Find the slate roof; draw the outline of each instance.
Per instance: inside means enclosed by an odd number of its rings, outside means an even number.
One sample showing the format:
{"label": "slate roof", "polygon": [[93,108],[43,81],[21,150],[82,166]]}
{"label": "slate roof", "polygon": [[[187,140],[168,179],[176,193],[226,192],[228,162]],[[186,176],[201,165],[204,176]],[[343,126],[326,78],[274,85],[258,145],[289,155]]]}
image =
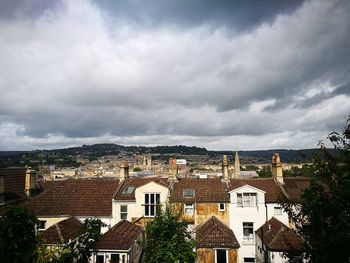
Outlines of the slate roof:
{"label": "slate roof", "polygon": [[283,187],[287,194],[288,194],[288,198],[292,201],[298,201],[303,193],[305,189],[307,189],[310,185],[310,178],[301,177],[297,178],[293,177],[285,177],[284,179],[284,183]]}
{"label": "slate roof", "polygon": [[273,217],[268,221],[256,231],[256,233],[270,251],[288,252],[289,251],[301,251],[305,250],[304,247],[304,242],[302,238],[296,234],[296,233],[274,217]]}
{"label": "slate roof", "polygon": [[204,223],[204,224],[198,227],[196,231],[197,244],[197,248],[231,248],[238,249],[240,246],[232,230],[218,219],[214,216],[213,216]]}
{"label": "slate roof", "polygon": [[[220,178],[212,178],[200,179],[192,178],[194,179],[186,178],[178,181],[174,183],[174,186],[170,197],[172,202],[209,202],[228,203],[230,200],[226,188],[226,183],[222,182]],[[194,189],[194,197],[184,197],[184,189]]]}
{"label": "slate roof", "polygon": [[24,206],[34,212],[36,216],[91,216],[111,217],[112,213],[112,200],[114,195],[117,191],[119,186],[119,181],[114,179],[68,179],[70,180],[60,181],[53,185],[53,184],[37,196],[30,199],[24,203]]}
{"label": "slate roof", "polygon": [[39,234],[39,235],[43,240],[45,244],[65,244],[72,240],[76,239],[80,234],[81,232],[82,223],[77,219],[73,217],[70,218],[62,221],[54,225],[53,225],[44,231]]}
{"label": "slate roof", "polygon": [[245,185],[249,185],[259,189],[265,191],[265,202],[268,203],[277,203],[281,202],[285,200],[285,196],[282,191],[273,178],[259,178],[255,179],[230,179],[228,188],[229,192]]}
{"label": "slate roof", "polygon": [[[168,188],[168,178],[153,177],[141,178],[135,178],[131,177],[131,178],[126,179],[121,186],[119,190],[115,196],[114,199],[119,201],[135,201],[135,192],[136,188],[140,187],[149,183],[152,182],[156,183],[167,188]],[[125,190],[129,187],[134,187],[133,191],[129,194],[124,194],[123,192],[125,188]]]}
{"label": "slate roof", "polygon": [[132,223],[126,220],[123,220],[114,226],[103,235],[101,239],[98,243],[96,247],[97,249],[110,250],[129,250],[135,242],[143,232],[143,229],[139,226]]}

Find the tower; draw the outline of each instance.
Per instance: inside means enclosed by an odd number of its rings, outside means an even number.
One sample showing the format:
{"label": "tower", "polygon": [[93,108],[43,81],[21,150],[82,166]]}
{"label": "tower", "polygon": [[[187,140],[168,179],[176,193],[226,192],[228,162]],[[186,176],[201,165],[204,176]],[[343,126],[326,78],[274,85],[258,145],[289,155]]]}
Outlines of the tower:
{"label": "tower", "polygon": [[239,158],[238,151],[236,151],[235,156],[234,171],[234,178],[239,178],[240,176],[240,162]]}

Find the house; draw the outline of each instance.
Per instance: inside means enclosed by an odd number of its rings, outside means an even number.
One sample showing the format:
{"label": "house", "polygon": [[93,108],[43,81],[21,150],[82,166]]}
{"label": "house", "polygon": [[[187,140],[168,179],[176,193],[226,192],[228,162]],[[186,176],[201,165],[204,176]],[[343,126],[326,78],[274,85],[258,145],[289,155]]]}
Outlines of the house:
{"label": "house", "polygon": [[97,263],[124,263],[139,262],[140,257],[141,255],[142,249],[139,243],[142,240],[143,228],[126,220],[122,220],[114,226],[104,234],[98,243],[97,242],[96,251],[92,254],[94,255],[90,258],[90,262]]}
{"label": "house", "polygon": [[196,247],[197,258],[197,262],[214,263],[236,263],[238,258],[237,257],[237,251],[240,246],[232,230],[218,219],[214,215],[196,229],[197,244]]}
{"label": "house", "polygon": [[81,221],[74,217],[70,217],[51,226],[45,230],[40,232],[39,236],[43,241],[44,244],[50,247],[55,247],[64,245],[69,243],[77,238],[81,233],[82,224]]}
{"label": "house", "polygon": [[170,199],[177,209],[181,211],[183,217],[192,227],[197,226],[203,223],[208,219],[213,216],[217,217],[219,220],[228,225],[229,223],[229,197],[226,188],[226,183],[219,178],[206,178],[202,179],[196,178],[184,178],[177,181],[175,181],[171,193]]}
{"label": "house", "polygon": [[[41,228],[38,230],[44,230],[57,223],[73,216],[82,221],[88,218],[98,218],[108,226],[114,225],[114,222],[112,212],[112,199],[120,187],[119,180],[115,179],[69,179],[62,181],[56,181],[48,182],[48,185],[42,184],[44,191],[38,195],[29,199],[23,203],[23,206],[34,212],[35,214],[41,222]],[[108,230],[108,227],[105,227],[100,231],[104,232]]]}
{"label": "house", "polygon": [[256,241],[256,262],[259,263],[266,262],[270,262],[279,263],[288,262],[287,258],[283,258],[283,253],[291,253],[297,256],[301,254],[305,251],[304,240],[295,232],[289,228],[275,217],[273,217],[265,223],[259,229],[255,231]]}
{"label": "house", "polygon": [[37,194],[40,190],[36,182],[36,172],[29,168],[15,167],[5,168],[0,169],[0,205],[9,204],[13,204],[21,202],[25,200],[29,197]]}
{"label": "house", "polygon": [[133,222],[138,222],[138,224],[144,225],[145,221],[151,219],[156,215],[157,207],[160,205],[166,205],[169,194],[169,183],[168,178],[154,177],[148,177],[140,178],[128,177],[125,178],[113,199],[113,219],[115,224],[124,219]]}

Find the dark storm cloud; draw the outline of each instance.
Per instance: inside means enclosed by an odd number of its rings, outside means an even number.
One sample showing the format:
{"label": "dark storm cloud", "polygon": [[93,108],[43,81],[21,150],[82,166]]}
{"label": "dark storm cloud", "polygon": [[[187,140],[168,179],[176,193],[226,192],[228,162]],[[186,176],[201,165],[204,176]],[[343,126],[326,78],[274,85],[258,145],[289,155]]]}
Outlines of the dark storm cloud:
{"label": "dark storm cloud", "polygon": [[0,0],[0,19],[13,19],[25,17],[34,18],[41,16],[44,12],[49,10],[54,11],[63,6],[61,0]]}
{"label": "dark storm cloud", "polygon": [[275,0],[265,1],[258,1],[250,0],[246,1],[234,0],[224,0],[220,1],[212,0],[157,0],[153,1],[133,0],[97,0],[94,2],[106,10],[114,18],[121,19],[144,26],[164,26],[164,24],[171,24],[183,26],[197,26],[203,24],[209,24],[214,26],[223,25],[239,31],[248,29],[256,26],[264,22],[268,23],[274,20],[277,14],[290,13],[300,6],[303,2],[302,0],[284,1]]}
{"label": "dark storm cloud", "polygon": [[149,1],[105,1],[65,0],[57,10],[47,6],[40,6],[34,16],[0,21],[0,28],[0,149],[20,144],[45,147],[108,141],[121,143],[166,144],[191,142],[201,146],[227,149],[238,143],[249,148],[259,148],[312,146],[332,128],[341,126],[344,118],[349,111],[350,55],[350,1],[345,1],[271,2],[261,1],[251,2],[241,1],[233,2],[203,1]]}

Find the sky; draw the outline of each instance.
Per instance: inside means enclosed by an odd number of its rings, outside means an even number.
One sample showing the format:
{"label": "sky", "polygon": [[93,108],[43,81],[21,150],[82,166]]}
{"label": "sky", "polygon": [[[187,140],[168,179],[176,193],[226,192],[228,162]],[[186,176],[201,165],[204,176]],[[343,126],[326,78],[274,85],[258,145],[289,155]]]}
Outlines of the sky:
{"label": "sky", "polygon": [[0,150],[20,150],[51,149],[99,143],[113,143],[127,145],[184,145],[204,147],[211,150],[247,150],[315,148],[331,131],[341,131],[350,113],[350,0],[275,1],[195,0],[22,0],[0,0]]}

